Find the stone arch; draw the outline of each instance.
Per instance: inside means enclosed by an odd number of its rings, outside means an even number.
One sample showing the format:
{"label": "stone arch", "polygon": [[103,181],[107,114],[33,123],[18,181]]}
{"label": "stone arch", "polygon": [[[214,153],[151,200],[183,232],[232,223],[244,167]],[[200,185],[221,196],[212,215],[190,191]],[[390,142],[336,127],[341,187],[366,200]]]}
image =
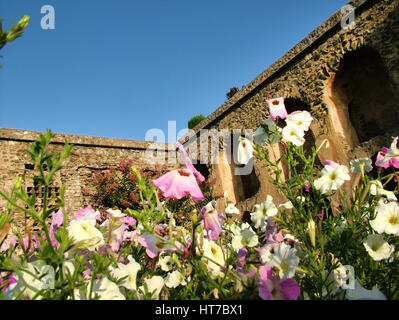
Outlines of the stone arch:
{"label": "stone arch", "polygon": [[376,136],[382,135],[396,127],[399,121],[396,110],[399,110],[399,102],[395,100],[392,89],[389,74],[379,53],[370,47],[365,46],[355,51],[347,52],[341,60],[339,67],[331,84],[331,99],[335,106],[338,117],[343,126],[344,134],[348,139],[348,143],[352,148],[359,144],[367,141]]}

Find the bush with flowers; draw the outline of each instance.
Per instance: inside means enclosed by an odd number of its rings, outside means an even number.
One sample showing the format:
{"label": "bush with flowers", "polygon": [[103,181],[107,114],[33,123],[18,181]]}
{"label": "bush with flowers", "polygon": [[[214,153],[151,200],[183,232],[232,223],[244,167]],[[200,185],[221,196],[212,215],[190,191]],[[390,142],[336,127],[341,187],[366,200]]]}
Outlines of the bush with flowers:
{"label": "bush with flowers", "polygon": [[[303,150],[304,136],[313,118],[307,111],[286,112],[283,98],[267,100],[271,117],[253,134],[255,145],[243,138],[238,147],[239,158],[244,163],[252,158],[254,152],[274,171],[271,180],[286,197],[287,202],[276,205],[270,195],[253,209],[250,223],[234,220],[230,216],[239,210],[224,198],[224,212],[218,212],[215,200],[206,199],[198,183],[206,180],[195,168],[181,145],[176,144],[186,159],[186,166],[163,174],[150,182],[133,166],[128,170],[136,176],[137,205],[117,208],[113,202],[108,205],[106,218],[90,205],[73,213],[73,220],[67,223],[67,211],[63,202],[64,187],[58,197],[48,192],[52,177],[61,167],[63,161],[73,149],[66,141],[63,153],[50,153],[47,147],[53,135],[50,130],[31,145],[29,152],[40,173],[35,179],[44,187],[43,207],[39,212],[34,208],[35,198],[28,196],[21,179],[17,179],[10,194],[0,193],[8,202],[7,212],[3,212],[0,219],[0,244],[1,298],[6,299],[191,299],[263,299],[267,300],[326,299],[399,299],[399,266],[396,248],[399,244],[399,208],[396,201],[399,155],[396,137],[390,147],[382,149],[374,165],[378,167],[377,177],[371,177],[372,162],[369,158],[352,160],[350,170],[360,176],[360,182],[349,195],[342,192],[342,185],[350,180],[349,168],[332,160],[326,162],[321,172],[317,172],[314,165],[318,150],[314,148],[311,156]],[[43,228],[43,235],[12,236],[10,232],[12,213],[16,208],[33,217]],[[267,145],[279,143],[285,146],[281,158],[272,162]],[[394,190],[386,190],[388,183],[395,181]],[[179,209],[184,211],[183,219],[176,219]],[[282,166],[287,168],[286,177],[282,177]],[[50,227],[45,223],[51,217]],[[280,128],[282,118],[286,123]]]}

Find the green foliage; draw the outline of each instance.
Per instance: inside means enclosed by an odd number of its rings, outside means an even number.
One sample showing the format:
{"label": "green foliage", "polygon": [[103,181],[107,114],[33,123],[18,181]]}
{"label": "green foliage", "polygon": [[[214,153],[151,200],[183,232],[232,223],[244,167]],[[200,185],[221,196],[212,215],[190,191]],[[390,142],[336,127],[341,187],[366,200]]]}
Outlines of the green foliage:
{"label": "green foliage", "polygon": [[[0,51],[6,44],[6,43],[10,42],[21,36],[27,26],[29,22],[30,17],[26,15],[25,14],[17,24],[12,23],[12,25],[8,31],[2,29],[2,19],[0,16]],[[0,64],[0,68],[2,67]]]}
{"label": "green foliage", "polygon": [[201,114],[196,116],[195,116],[191,118],[188,122],[188,128],[191,130],[192,129],[202,121],[205,119],[205,116]]}

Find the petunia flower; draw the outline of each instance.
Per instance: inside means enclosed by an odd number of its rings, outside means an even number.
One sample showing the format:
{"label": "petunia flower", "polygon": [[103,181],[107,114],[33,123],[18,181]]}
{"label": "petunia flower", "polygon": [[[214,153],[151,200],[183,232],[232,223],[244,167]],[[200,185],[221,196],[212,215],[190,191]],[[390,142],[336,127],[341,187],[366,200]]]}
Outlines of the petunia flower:
{"label": "petunia flower", "polygon": [[279,280],[272,270],[272,266],[264,266],[259,269],[260,278],[259,276],[259,295],[262,299],[267,300],[296,300],[299,296],[300,292],[300,288],[297,282],[292,279],[287,279]]}
{"label": "petunia flower", "polygon": [[57,229],[63,224],[63,212],[61,208],[55,213],[54,211],[52,214],[52,222],[49,231],[49,236],[53,244],[54,245],[59,246],[59,245],[55,238],[54,234]]}
{"label": "petunia flower", "polygon": [[333,190],[338,190],[342,186],[344,182],[350,179],[348,168],[344,165],[340,165],[336,166],[326,165],[322,170],[322,176],[318,179],[314,181],[315,188],[323,194]]}
{"label": "petunia flower", "polygon": [[233,203],[229,203],[226,208],[225,211],[226,214],[231,214],[229,215],[235,214],[239,214],[239,210]]}
{"label": "petunia flower", "polygon": [[129,290],[133,290],[136,291],[136,280],[137,274],[141,267],[130,254],[128,257],[128,264],[119,263],[117,264],[117,268],[113,267],[111,267],[111,274],[114,278],[119,279],[126,277],[127,277],[119,283],[119,285],[124,287]]}
{"label": "petunia flower", "polygon": [[389,149],[385,147],[382,147],[380,152],[377,155],[376,162],[376,166],[382,167],[386,169],[390,167],[391,166],[395,168],[399,168],[399,156],[390,158],[388,161],[384,162],[382,162],[382,161],[386,155],[388,153]]}
{"label": "petunia flower", "polygon": [[309,112],[307,111],[295,111],[291,113],[290,113],[285,120],[288,126],[296,126],[303,130],[304,131],[308,131],[311,123],[313,119]]}
{"label": "petunia flower", "polygon": [[286,244],[282,242],[273,247],[273,253],[269,262],[269,264],[275,267],[279,270],[279,278],[292,278],[295,274],[296,269],[299,263],[299,259],[296,255],[297,250]]}
{"label": "petunia flower", "polygon": [[[154,276],[149,279],[145,279],[144,281],[146,285],[148,290],[147,292],[152,293],[152,298],[156,300],[159,300],[159,295],[162,290],[165,283],[164,279],[160,276]],[[145,291],[144,286],[141,286],[139,289],[144,293]],[[141,299],[144,297],[141,295],[139,295],[139,299]]]}
{"label": "petunia flower", "polygon": [[[225,266],[225,255],[222,248],[214,241],[211,241],[205,238],[204,237],[202,246],[203,252],[203,261],[206,263],[208,271],[209,271],[213,279],[224,276],[223,270],[221,266]],[[206,258],[212,259],[212,261],[207,259]]]}
{"label": "petunia flower", "polygon": [[74,239],[75,244],[82,241],[81,246],[91,250],[99,249],[98,248],[100,245],[105,243],[104,241],[104,237],[101,231],[96,228],[96,220],[92,219],[87,219],[82,218],[78,220],[72,220],[68,228],[69,236]]}
{"label": "petunia flower", "polygon": [[188,169],[179,169],[168,172],[157,179],[153,181],[153,184],[163,192],[163,196],[167,198],[177,199],[181,199],[187,195],[191,195],[194,201],[197,202],[205,199],[203,194],[197,183],[194,175],[192,171]]}
{"label": "petunia flower", "polygon": [[95,211],[90,204],[89,206],[83,209],[78,210],[74,212],[74,216],[75,220],[82,220],[80,219],[88,220],[95,219],[93,220],[101,221],[101,215],[99,211]]}
{"label": "petunia flower", "polygon": [[395,158],[399,157],[399,150],[397,147],[397,142],[399,137],[396,137],[391,144],[390,148],[387,150],[382,160],[377,161],[377,166],[378,164],[382,165],[391,160]]}
{"label": "petunia flower", "polygon": [[167,272],[171,270],[174,264],[174,261],[172,257],[170,256],[162,256],[162,254],[161,253],[157,264],[160,266],[163,271]]}
{"label": "petunia flower", "polygon": [[246,247],[253,247],[257,245],[258,243],[258,237],[251,227],[241,230],[240,234],[234,236],[232,240],[232,247],[238,252],[241,248]]}
{"label": "petunia flower", "polygon": [[384,189],[382,184],[380,181],[376,180],[370,182],[370,193],[375,196],[376,195],[380,195],[384,196],[389,200],[393,201],[397,201],[397,197],[395,196],[394,192],[390,191]]}
{"label": "petunia flower", "polygon": [[278,213],[278,209],[276,207],[273,202],[273,197],[267,194],[266,201],[258,205],[255,205],[255,211],[250,214],[251,218],[251,220],[255,225],[255,227],[261,230],[265,229],[267,225],[267,219],[272,216],[274,216]]}
{"label": "petunia flower", "polygon": [[270,114],[271,117],[273,121],[277,119],[277,117],[281,118],[282,119],[286,119],[288,115],[287,111],[286,110],[284,102],[285,98],[283,97],[279,97],[281,98],[269,99],[271,100],[266,99],[266,103],[269,108]]}
{"label": "petunia flower", "polygon": [[126,214],[121,212],[121,210],[117,209],[113,209],[109,208],[108,210],[107,208],[107,214],[108,212],[110,216],[116,219],[122,218],[126,216]]}
{"label": "petunia flower", "polygon": [[282,135],[283,139],[289,142],[290,142],[296,146],[301,146],[305,143],[305,139],[304,138],[305,132],[299,127],[295,125],[290,124],[290,125],[285,126],[282,131]]}
{"label": "petunia flower", "polygon": [[[91,292],[91,296],[92,300],[97,294],[99,300],[126,300],[126,298],[121,292],[118,286],[113,282],[109,280],[106,276],[103,276],[99,279],[95,279],[93,282]],[[81,289],[74,289],[74,296],[75,300],[88,300],[89,296],[88,295],[90,291],[88,287],[86,296]],[[90,281],[87,281],[87,285],[90,286]]]}
{"label": "petunia flower", "polygon": [[372,166],[372,160],[369,158],[361,158],[359,159],[355,159],[350,161],[350,167],[351,172],[357,173],[361,173],[362,171],[367,173],[368,172],[372,171],[373,167]]}
{"label": "petunia flower", "polygon": [[171,252],[176,250],[176,248],[155,236],[147,232],[144,233],[144,234],[138,237],[138,241],[141,245],[145,247],[147,255],[151,258],[155,258],[160,252]]}
{"label": "petunia flower", "polygon": [[168,274],[165,280],[165,285],[169,288],[175,288],[180,285],[183,286],[184,286],[188,283],[185,280],[184,276],[177,270],[174,271],[169,273]]}
{"label": "petunia flower", "polygon": [[369,254],[373,259],[373,260],[378,261],[389,259],[391,255],[394,251],[395,250],[394,246],[388,244],[381,235],[377,234],[369,234],[365,242],[363,244]]}
{"label": "petunia flower", "polygon": [[223,216],[218,214],[215,207],[216,207],[216,201],[212,201],[202,208],[202,218],[204,222],[204,226],[207,233],[208,238],[215,241],[217,240],[222,230],[223,218]]}
{"label": "petunia flower", "polygon": [[198,178],[198,180],[202,182],[206,180],[205,179],[201,173],[195,168],[189,156],[182,145],[178,140],[176,143],[176,145],[179,149],[185,158],[186,160],[186,167],[192,171],[194,175]]}
{"label": "petunia flower", "polygon": [[399,205],[395,202],[391,202],[386,204],[382,202],[379,202],[376,211],[376,218],[370,222],[371,227],[376,231],[381,234],[381,233],[385,233],[394,235],[399,236]]}

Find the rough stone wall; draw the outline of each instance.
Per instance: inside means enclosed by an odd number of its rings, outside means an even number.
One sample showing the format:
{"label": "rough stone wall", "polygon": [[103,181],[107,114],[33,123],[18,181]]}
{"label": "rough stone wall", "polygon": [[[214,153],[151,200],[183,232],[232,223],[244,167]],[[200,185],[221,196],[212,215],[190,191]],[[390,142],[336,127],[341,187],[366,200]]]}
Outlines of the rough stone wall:
{"label": "rough stone wall", "polygon": [[[88,205],[89,201],[82,191],[86,188],[90,192],[90,181],[94,170],[100,171],[107,170],[109,166],[118,166],[122,160],[131,159],[136,167],[140,169],[151,169],[155,165],[147,163],[145,155],[147,148],[154,149],[166,160],[170,157],[174,157],[176,149],[175,145],[118,139],[65,134],[56,134],[49,147],[53,151],[61,152],[64,147],[65,139],[74,146],[72,155],[64,161],[63,167],[54,178],[54,182],[50,190],[58,195],[61,185],[65,183],[65,201],[66,209],[69,215],[75,211]],[[40,208],[40,191],[29,177],[37,175],[30,157],[24,150],[29,148],[30,144],[39,137],[40,132],[15,129],[0,128],[0,187],[1,191],[11,192],[16,176],[22,176],[28,192],[33,192],[39,195],[37,203]],[[14,218],[14,224],[23,232],[28,221],[23,212],[16,212]],[[6,210],[7,202],[1,197],[0,202],[0,210]]]}
{"label": "rough stone wall", "polygon": [[[255,129],[270,116],[265,101],[268,92],[273,97],[284,96],[299,106],[291,105],[291,110],[302,110],[303,105],[307,105],[314,119],[311,129],[316,147],[325,139],[329,140],[330,148],[321,150],[319,157],[321,162],[327,159],[349,165],[349,160],[358,157],[373,157],[382,145],[389,146],[393,135],[399,133],[399,63],[399,2],[395,0],[378,1],[364,0],[348,2],[355,7],[356,24],[353,30],[340,28],[341,12],[336,13],[261,74],[238,92],[196,127],[194,131],[198,137],[201,129]],[[233,190],[233,194],[230,198],[244,212],[252,212],[254,204],[264,202],[267,194],[272,194],[277,204],[285,200],[268,180],[270,172],[260,161],[255,160],[254,172],[260,182],[260,186],[255,195],[243,200],[239,195],[246,186],[236,177],[226,174],[226,165],[211,165],[211,176],[219,178],[214,193],[219,194],[224,189]],[[366,140],[359,139],[364,131],[372,131],[376,124],[381,127],[377,134],[366,134]],[[184,138],[180,140],[187,147],[196,140]],[[351,62],[344,61],[354,61],[358,66],[351,69]],[[352,184],[346,183],[345,190],[350,190]],[[275,150],[277,157],[281,150]],[[381,60],[375,62],[375,56]],[[201,137],[198,141],[207,137]]]}

